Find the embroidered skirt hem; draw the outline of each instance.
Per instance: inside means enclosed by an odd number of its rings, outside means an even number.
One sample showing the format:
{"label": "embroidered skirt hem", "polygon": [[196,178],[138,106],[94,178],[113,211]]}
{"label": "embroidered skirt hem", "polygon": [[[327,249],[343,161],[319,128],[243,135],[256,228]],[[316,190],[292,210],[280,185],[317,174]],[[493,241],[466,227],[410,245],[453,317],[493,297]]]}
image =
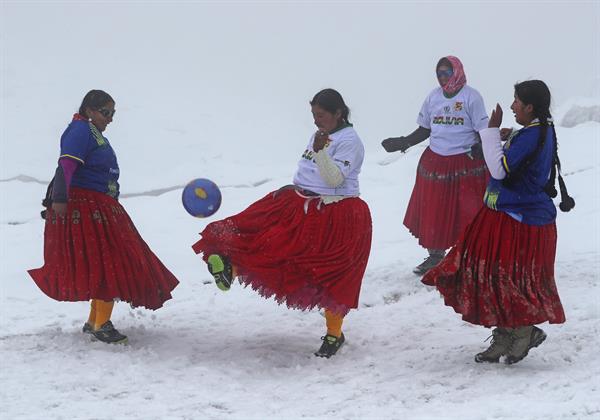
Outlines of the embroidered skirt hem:
{"label": "embroidered skirt hem", "polygon": [[93,299],[99,299],[107,301],[117,299],[128,302],[133,306],[143,306],[149,309],[159,309],[171,296],[171,291],[177,286],[178,281],[149,248],[138,232],[127,213],[117,200],[103,193],[81,188],[72,188],[65,217],[61,217],[50,209],[47,213],[44,235],[44,267],[28,271],[39,288],[48,296],[59,301],[83,301]]}
{"label": "embroidered skirt hem", "polygon": [[565,323],[565,316],[554,279],[554,266],[557,236],[555,223],[542,226],[527,225],[519,222],[506,214],[483,207],[462,236],[440,264],[426,273],[422,280],[424,284],[436,286],[443,297],[446,305],[452,307],[467,322],[488,327],[495,326],[509,328],[539,324],[547,321],[551,323]]}

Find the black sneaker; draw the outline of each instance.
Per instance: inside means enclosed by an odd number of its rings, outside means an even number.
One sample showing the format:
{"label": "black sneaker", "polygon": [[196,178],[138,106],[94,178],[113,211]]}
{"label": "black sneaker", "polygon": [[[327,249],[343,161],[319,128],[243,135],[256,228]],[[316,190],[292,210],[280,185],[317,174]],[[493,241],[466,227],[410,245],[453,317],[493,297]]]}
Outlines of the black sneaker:
{"label": "black sneaker", "polygon": [[87,322],[85,322],[82,328],[82,332],[85,334],[91,334],[93,330],[93,327]]}
{"label": "black sneaker", "polygon": [[424,275],[428,271],[439,264],[442,260],[444,258],[444,254],[430,254],[423,262],[413,269],[413,273],[420,275]]}
{"label": "black sneaker", "polygon": [[329,358],[337,353],[337,351],[341,348],[345,341],[343,332],[339,338],[335,336],[329,334],[321,338],[323,342],[319,350],[315,352],[315,356]]}
{"label": "black sneaker", "polygon": [[92,330],[91,334],[94,339],[110,344],[126,344],[128,340],[127,336],[123,335],[119,331],[115,329],[111,321],[107,321],[97,330]]}
{"label": "black sneaker", "polygon": [[216,254],[208,256],[207,262],[209,271],[212,275],[218,288],[223,291],[229,290],[233,281],[232,274],[232,267],[227,258]]}

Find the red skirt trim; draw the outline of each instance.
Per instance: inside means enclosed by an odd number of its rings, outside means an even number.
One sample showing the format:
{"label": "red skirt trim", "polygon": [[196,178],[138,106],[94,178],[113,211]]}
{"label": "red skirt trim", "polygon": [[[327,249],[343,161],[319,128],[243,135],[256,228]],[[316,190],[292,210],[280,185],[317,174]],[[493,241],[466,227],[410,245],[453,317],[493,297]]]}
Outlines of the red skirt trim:
{"label": "red skirt trim", "polygon": [[494,211],[484,206],[446,257],[439,265],[427,272],[422,281],[428,285],[435,285],[442,295],[446,304],[462,315],[462,319],[471,323],[488,327],[495,326],[509,328],[538,324],[547,321],[551,323],[565,323],[565,316],[555,283],[554,268],[557,236],[555,223],[542,226],[527,225],[517,221],[503,212]]}
{"label": "red skirt trim", "polygon": [[193,245],[195,253],[203,253],[204,261],[212,254],[220,254],[228,257],[236,268],[241,282],[251,287],[264,297],[274,296],[279,303],[285,302],[288,307],[304,310],[316,307],[324,308],[336,313],[345,314],[352,308],[357,308],[362,280],[370,253],[372,230],[371,216],[367,204],[359,198],[347,198],[341,201],[325,205],[321,203],[319,197],[302,197],[293,190],[284,190],[275,195],[270,193],[237,215],[209,224],[201,234],[202,239]]}
{"label": "red skirt trim", "polygon": [[418,165],[416,180],[406,212],[403,224],[408,228],[412,235],[419,239],[419,244],[425,248],[432,249],[446,249],[453,245],[466,226],[473,218],[483,205],[483,199],[489,176],[484,160],[480,159],[472,159],[466,154],[462,154],[450,156],[441,156],[427,148],[421,157]]}
{"label": "red skirt trim", "polygon": [[159,309],[171,296],[170,292],[177,286],[178,281],[149,248],[139,234],[125,210],[118,201],[105,194],[87,189],[71,188],[65,218],[60,217],[50,209],[47,214],[44,235],[44,267],[28,271],[39,288],[48,296],[59,301],[84,301],[92,299],[99,299],[107,301],[118,299],[128,302],[133,306],[143,306],[149,309]]}

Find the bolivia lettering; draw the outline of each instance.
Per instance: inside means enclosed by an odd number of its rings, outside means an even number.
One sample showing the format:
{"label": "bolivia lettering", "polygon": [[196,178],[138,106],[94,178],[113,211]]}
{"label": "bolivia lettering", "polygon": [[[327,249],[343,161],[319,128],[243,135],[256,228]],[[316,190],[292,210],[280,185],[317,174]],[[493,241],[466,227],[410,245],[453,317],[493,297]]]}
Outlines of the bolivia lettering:
{"label": "bolivia lettering", "polygon": [[449,125],[464,125],[464,117],[436,116],[433,119],[432,123],[434,124]]}

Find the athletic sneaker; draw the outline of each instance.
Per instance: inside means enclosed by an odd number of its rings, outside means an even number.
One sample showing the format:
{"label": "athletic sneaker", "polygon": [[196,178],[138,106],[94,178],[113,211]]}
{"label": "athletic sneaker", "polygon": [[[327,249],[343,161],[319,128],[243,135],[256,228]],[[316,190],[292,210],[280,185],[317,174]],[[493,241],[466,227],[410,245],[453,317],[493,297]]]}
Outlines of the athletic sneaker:
{"label": "athletic sneaker", "polygon": [[343,332],[339,338],[333,335],[327,335],[321,338],[323,342],[319,350],[315,352],[315,356],[329,358],[337,353],[337,351],[341,348],[345,341]]}
{"label": "athletic sneaker", "polygon": [[94,339],[110,344],[126,344],[128,340],[127,336],[123,335],[119,331],[115,329],[111,321],[110,320],[105,323],[97,330],[93,330],[91,333]]}
{"label": "athletic sneaker", "polygon": [[508,352],[511,342],[511,335],[509,331],[503,328],[495,328],[492,332],[492,340],[488,349],[475,355],[475,361],[479,363],[485,362],[492,363],[498,363],[500,357],[504,355]]}
{"label": "athletic sneaker", "polygon": [[440,263],[444,257],[444,254],[430,254],[422,263],[413,269],[414,274],[423,275],[428,271]]}
{"label": "athletic sneaker", "polygon": [[208,256],[207,262],[209,271],[212,275],[218,288],[223,291],[229,290],[233,281],[232,274],[232,267],[227,258],[216,254]]}
{"label": "athletic sneaker", "polygon": [[513,364],[518,362],[528,355],[529,350],[540,345],[547,337],[544,331],[535,326],[528,326],[514,329],[511,334],[511,343],[507,354],[506,361],[507,364]]}

